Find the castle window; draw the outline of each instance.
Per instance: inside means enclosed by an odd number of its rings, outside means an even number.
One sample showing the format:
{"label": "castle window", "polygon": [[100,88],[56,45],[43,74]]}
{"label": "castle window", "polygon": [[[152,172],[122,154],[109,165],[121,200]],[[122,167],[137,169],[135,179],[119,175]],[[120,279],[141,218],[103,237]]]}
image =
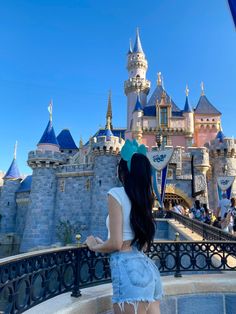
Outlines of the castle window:
{"label": "castle window", "polygon": [[201,119],[202,122],[204,119]]}
{"label": "castle window", "polygon": [[212,121],[215,121],[215,119],[212,119]]}
{"label": "castle window", "polygon": [[206,120],[209,121],[209,119]]}
{"label": "castle window", "polygon": [[65,180],[60,180],[60,184],[59,182],[60,186],[59,187],[61,192],[64,192],[65,190]]}
{"label": "castle window", "polygon": [[87,179],[86,182],[85,187],[87,191],[90,190],[90,179]]}
{"label": "castle window", "polygon": [[160,123],[162,127],[164,127],[168,126],[168,120],[167,107],[163,107],[162,109],[161,107],[160,114]]}
{"label": "castle window", "polygon": [[72,152],[72,150],[69,150],[70,155]]}
{"label": "castle window", "polygon": [[140,75],[136,75],[136,78],[140,78]]}

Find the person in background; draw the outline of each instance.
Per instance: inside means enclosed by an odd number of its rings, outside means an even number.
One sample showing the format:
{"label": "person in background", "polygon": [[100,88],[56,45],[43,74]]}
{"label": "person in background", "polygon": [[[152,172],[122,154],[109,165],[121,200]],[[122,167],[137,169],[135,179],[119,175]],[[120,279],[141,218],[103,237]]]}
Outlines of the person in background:
{"label": "person in background", "polygon": [[204,209],[202,208],[199,200],[195,200],[194,206],[190,209],[190,211],[192,218],[200,221],[204,221],[203,220]]}
{"label": "person in background", "polygon": [[179,214],[183,215],[183,209],[181,205],[179,205],[177,201],[173,201],[172,204],[172,209],[171,210],[176,213]]}
{"label": "person in background", "polygon": [[[227,194],[224,192],[222,196],[222,198],[219,202],[218,207],[216,212],[216,216],[219,222],[222,222],[226,217],[228,211],[231,205],[231,203],[229,199],[227,198]],[[223,229],[225,229],[224,227]]]}
{"label": "person in background", "polygon": [[229,209],[229,210],[231,214],[230,222],[228,228],[230,233],[233,234],[236,232],[236,200],[233,196],[231,199],[231,205]]}
{"label": "person in background", "polygon": [[210,225],[211,223],[211,218],[209,210],[207,206],[207,204],[202,204],[202,208],[204,209],[203,216],[203,222]]}

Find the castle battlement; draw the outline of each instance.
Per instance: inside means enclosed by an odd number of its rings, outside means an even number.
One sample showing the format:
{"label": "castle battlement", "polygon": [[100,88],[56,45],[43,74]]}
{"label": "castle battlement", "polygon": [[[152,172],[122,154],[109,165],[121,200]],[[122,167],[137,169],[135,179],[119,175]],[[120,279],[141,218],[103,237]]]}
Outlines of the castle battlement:
{"label": "castle battlement", "polygon": [[236,140],[235,140],[232,138],[225,138],[221,141],[220,141],[217,139],[216,139],[205,145],[209,150],[210,157],[214,158],[215,157],[223,157],[232,158],[236,157]]}
{"label": "castle battlement", "polygon": [[28,165],[32,168],[40,168],[44,167],[48,168],[51,167],[55,168],[64,163],[66,163],[66,155],[60,152],[50,151],[45,150],[47,151],[35,150],[37,151],[30,151],[28,155],[28,162],[27,160]]}
{"label": "castle battlement", "polygon": [[129,93],[139,90],[141,92],[145,92],[143,93],[148,94],[151,86],[151,82],[150,81],[145,79],[146,78],[135,77],[131,77],[133,78],[130,78],[124,82],[124,87],[126,96]]}
{"label": "castle battlement", "polygon": [[124,141],[123,139],[118,137],[112,136],[108,140],[106,136],[100,136],[96,138],[96,139],[93,143],[92,148],[95,155],[106,154],[110,154],[115,155],[119,154],[120,151],[124,143]]}

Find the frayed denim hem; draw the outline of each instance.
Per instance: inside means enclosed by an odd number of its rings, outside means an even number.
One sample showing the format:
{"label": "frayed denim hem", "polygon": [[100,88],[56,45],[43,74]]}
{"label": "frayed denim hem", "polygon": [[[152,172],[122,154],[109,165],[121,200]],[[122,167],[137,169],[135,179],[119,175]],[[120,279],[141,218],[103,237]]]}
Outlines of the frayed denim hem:
{"label": "frayed denim hem", "polygon": [[162,299],[163,295],[159,295],[153,299],[143,299],[141,298],[137,300],[131,300],[131,299],[119,301],[115,299],[112,299],[112,303],[114,304],[118,304],[119,307],[122,313],[123,312],[125,311],[125,304],[128,304],[133,305],[134,309],[134,314],[137,314],[138,312],[138,310],[139,302],[143,302],[148,303],[147,306],[145,304],[145,309],[147,313],[149,307],[151,303],[158,301],[160,301]]}

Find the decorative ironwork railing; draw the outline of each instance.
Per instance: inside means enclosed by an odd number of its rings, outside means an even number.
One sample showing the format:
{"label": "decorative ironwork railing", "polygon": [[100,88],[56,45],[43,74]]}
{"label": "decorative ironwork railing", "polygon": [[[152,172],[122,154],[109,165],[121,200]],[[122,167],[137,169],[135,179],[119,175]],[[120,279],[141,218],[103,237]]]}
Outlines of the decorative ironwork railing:
{"label": "decorative ironwork railing", "polygon": [[229,241],[236,241],[236,236],[223,231],[223,230],[196,220],[197,219],[192,219],[177,213],[170,211],[168,211],[168,217],[176,220],[181,223],[186,227],[195,232],[201,236],[202,236],[203,240],[217,240],[222,241],[220,240]]}
{"label": "decorative ironwork railing", "polygon": [[[40,251],[14,256],[0,261],[0,310],[4,313],[21,313],[30,308],[36,305],[60,294],[71,291],[73,296],[77,297],[81,295],[80,289],[93,285],[103,284],[110,281],[109,255],[91,252],[86,246],[80,247],[66,247],[58,249]],[[155,263],[159,267],[161,274],[173,274],[177,277],[181,276],[181,272],[191,272],[230,271],[236,270],[236,242],[208,241],[197,242],[181,241],[159,241],[152,244],[150,251],[146,253]]]}

